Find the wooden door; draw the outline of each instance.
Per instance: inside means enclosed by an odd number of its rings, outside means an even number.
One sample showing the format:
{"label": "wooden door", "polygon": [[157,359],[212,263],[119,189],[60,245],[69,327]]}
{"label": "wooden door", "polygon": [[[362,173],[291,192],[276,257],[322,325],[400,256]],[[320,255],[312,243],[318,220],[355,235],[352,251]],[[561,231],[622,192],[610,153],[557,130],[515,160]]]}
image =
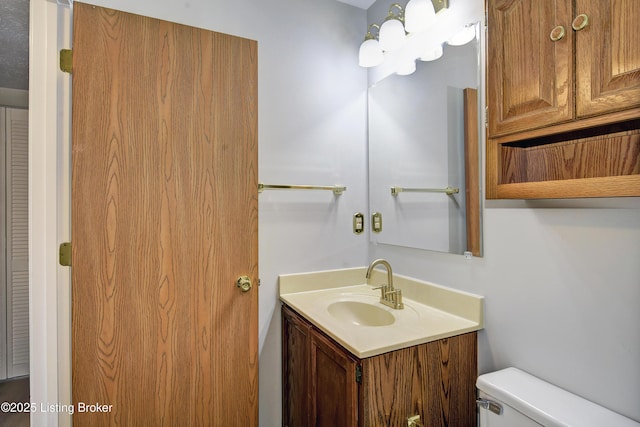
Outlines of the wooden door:
{"label": "wooden door", "polygon": [[[487,2],[488,21],[487,84],[489,136],[503,135],[546,126],[573,119],[573,32],[569,26],[571,21],[571,0],[492,0]],[[558,41],[551,41],[550,34],[555,27],[562,25],[565,35]]]}
{"label": "wooden door", "polygon": [[[73,249],[72,286],[72,389],[75,426],[121,425],[126,426],[256,426],[258,417],[257,226],[257,45],[254,41],[74,2],[72,149],[72,227]],[[244,293],[236,286],[236,277],[249,275],[255,287]],[[82,404],[97,404],[107,412],[81,412]]]}
{"label": "wooden door", "polygon": [[310,425],[316,427],[356,427],[358,423],[358,385],[356,381],[356,374],[357,360],[341,348],[317,331],[312,328],[311,333],[311,421]]}
{"label": "wooden door", "polygon": [[576,0],[576,25],[584,18],[577,15],[585,14],[588,18],[588,23],[583,29],[576,31],[576,110],[579,117],[611,112],[640,106],[640,32],[637,28],[640,21],[640,2],[636,0]]}

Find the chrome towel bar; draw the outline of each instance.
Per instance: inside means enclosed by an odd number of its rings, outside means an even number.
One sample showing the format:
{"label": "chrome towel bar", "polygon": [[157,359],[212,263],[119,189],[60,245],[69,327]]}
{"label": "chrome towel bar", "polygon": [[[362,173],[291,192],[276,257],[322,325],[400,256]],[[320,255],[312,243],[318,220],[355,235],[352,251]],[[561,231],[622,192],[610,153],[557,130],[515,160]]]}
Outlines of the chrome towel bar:
{"label": "chrome towel bar", "polygon": [[459,193],[459,188],[455,187],[437,188],[407,188],[392,186],[391,189],[391,195],[396,196],[402,192],[416,192],[439,193],[445,193],[448,195],[450,195]]}

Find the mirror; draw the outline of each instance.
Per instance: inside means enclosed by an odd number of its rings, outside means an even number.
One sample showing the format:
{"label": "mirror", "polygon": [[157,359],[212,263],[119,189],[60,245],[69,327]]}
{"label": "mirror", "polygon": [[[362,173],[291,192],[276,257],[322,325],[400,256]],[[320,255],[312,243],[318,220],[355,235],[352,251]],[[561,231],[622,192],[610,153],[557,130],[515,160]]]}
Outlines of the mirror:
{"label": "mirror", "polygon": [[[371,242],[396,245],[459,254],[470,252],[475,256],[481,256],[480,228],[480,206],[478,137],[481,133],[479,128],[477,91],[480,80],[479,42],[477,38],[462,46],[444,45],[444,55],[433,62],[418,62],[416,71],[409,76],[391,75],[369,87],[369,180],[370,214],[381,213],[382,230],[371,234]],[[400,187],[394,196],[391,187]]]}

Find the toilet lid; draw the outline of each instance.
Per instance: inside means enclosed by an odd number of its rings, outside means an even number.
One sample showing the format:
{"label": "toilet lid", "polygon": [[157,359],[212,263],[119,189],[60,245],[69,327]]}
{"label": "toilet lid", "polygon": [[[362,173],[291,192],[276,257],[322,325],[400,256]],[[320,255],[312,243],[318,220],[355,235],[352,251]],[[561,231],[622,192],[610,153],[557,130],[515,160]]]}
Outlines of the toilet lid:
{"label": "toilet lid", "polygon": [[476,385],[478,389],[543,425],[549,427],[600,427],[605,426],[628,427],[640,427],[640,424],[632,420],[522,371],[516,368],[507,368],[502,370],[482,375],[477,379]]}

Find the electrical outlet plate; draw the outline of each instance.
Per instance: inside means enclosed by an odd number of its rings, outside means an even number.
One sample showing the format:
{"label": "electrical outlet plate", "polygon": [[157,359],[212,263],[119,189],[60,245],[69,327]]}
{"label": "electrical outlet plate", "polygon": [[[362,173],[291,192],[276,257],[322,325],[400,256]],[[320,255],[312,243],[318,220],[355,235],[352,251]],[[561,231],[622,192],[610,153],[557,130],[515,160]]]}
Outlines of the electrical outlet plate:
{"label": "electrical outlet plate", "polygon": [[380,212],[376,212],[372,214],[372,228],[373,232],[378,233],[382,232],[382,215]]}
{"label": "electrical outlet plate", "polygon": [[364,229],[364,216],[362,213],[358,212],[353,215],[353,231],[355,234],[359,234],[363,233]]}

